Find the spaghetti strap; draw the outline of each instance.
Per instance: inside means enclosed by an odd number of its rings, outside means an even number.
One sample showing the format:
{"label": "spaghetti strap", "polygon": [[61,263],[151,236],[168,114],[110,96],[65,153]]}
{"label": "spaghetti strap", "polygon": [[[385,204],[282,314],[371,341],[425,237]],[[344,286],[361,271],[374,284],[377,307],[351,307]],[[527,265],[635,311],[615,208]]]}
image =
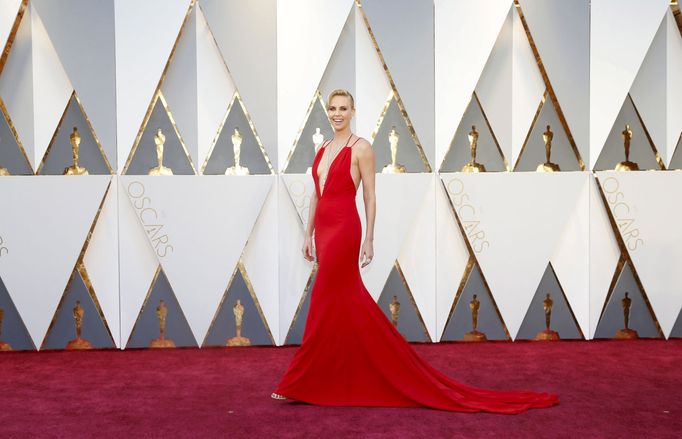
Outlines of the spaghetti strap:
{"label": "spaghetti strap", "polygon": [[361,138],[362,137],[358,137],[353,143],[353,144],[348,147],[352,148]]}

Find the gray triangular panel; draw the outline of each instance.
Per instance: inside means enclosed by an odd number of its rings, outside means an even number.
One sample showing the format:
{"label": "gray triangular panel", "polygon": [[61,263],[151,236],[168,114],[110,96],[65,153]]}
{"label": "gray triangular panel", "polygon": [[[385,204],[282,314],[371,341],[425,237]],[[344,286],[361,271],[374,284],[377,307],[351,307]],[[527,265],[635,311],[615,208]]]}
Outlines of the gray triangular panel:
{"label": "gray triangular panel", "polygon": [[508,340],[502,321],[496,311],[495,305],[483,280],[478,263],[473,267],[466,281],[464,288],[457,299],[444,330],[441,341],[464,340],[464,333],[472,331],[473,325],[470,303],[473,299],[473,295],[477,294],[477,299],[480,303],[478,317],[477,327],[479,331],[485,333],[488,340]]}
{"label": "gray triangular panel", "polygon": [[191,330],[175,296],[164,272],[160,270],[148,298],[139,315],[128,342],[126,348],[149,347],[153,339],[159,338],[159,320],[155,311],[163,299],[167,309],[165,333],[165,338],[173,341],[177,347],[185,346],[192,347],[197,346]]}
{"label": "gray triangular panel", "polygon": [[0,279],[0,308],[3,312],[2,322],[0,328],[0,343],[5,343],[9,344],[12,350],[35,350],[35,347],[23,321],[16,308],[1,278]]}
{"label": "gray triangular panel", "polygon": [[228,167],[234,166],[235,162],[234,149],[231,138],[237,128],[242,137],[242,142],[240,148],[240,166],[248,168],[251,175],[258,174],[270,174],[271,170],[257,140],[256,136],[252,130],[240,101],[235,97],[232,102],[229,112],[219,134],[203,173],[207,175],[223,175]]}
{"label": "gray triangular panel", "polygon": [[328,119],[326,110],[323,105],[318,96],[316,95],[312,109],[294,148],[284,173],[305,173],[308,168],[312,166],[316,151],[313,141],[313,137],[318,127],[325,140],[333,139],[333,129]]}
{"label": "gray triangular panel", "polygon": [[377,303],[388,319],[391,320],[390,305],[395,295],[400,305],[397,321],[397,328],[402,335],[409,341],[423,342],[430,341],[428,334],[418,309],[411,294],[407,288],[396,267],[394,266],[388,278]]}
{"label": "gray triangular panel", "polygon": [[163,162],[164,166],[172,169],[174,175],[195,175],[190,160],[183,147],[178,137],[172,122],[168,115],[160,98],[158,98],[155,103],[151,116],[145,128],[139,144],[136,149],[125,174],[130,175],[148,175],[150,168],[156,167],[158,162],[157,158],[155,141],[154,140],[158,128],[161,128],[165,138]]}
{"label": "gray triangular panel", "polygon": [[479,134],[477,146],[476,162],[484,165],[487,171],[506,171],[506,167],[493,133],[487,121],[484,112],[474,94],[464,114],[442,163],[440,168],[440,172],[457,172],[461,171],[464,165],[470,162],[471,158],[471,150],[468,135],[474,125]]}
{"label": "gray triangular panel", "polygon": [[525,317],[517,334],[516,339],[534,339],[538,333],[546,329],[546,322],[544,308],[544,303],[547,294],[550,294],[550,298],[553,302],[551,308],[551,324],[550,328],[558,333],[561,339],[584,339],[573,316],[570,306],[566,299],[552,266],[549,263],[528,309]]}
{"label": "gray triangular panel", "polygon": [[410,133],[409,129],[396,101],[394,96],[391,101],[373,142],[373,148],[375,153],[376,165],[376,172],[381,172],[384,167],[391,163],[391,156],[389,139],[389,135],[393,126],[400,137],[398,142],[396,158],[397,164],[405,167],[408,172],[413,173],[428,172],[427,167],[422,159],[419,149]]}
{"label": "gray triangular panel", "polygon": [[72,165],[72,148],[70,138],[74,127],[78,129],[81,139],[79,146],[79,166],[86,168],[90,175],[107,175],[111,173],[100,148],[74,94],[69,101],[62,120],[59,125],[56,133],[48,149],[39,173],[43,175],[63,175],[66,168]]}
{"label": "gray triangular panel", "polygon": [[670,164],[669,169],[682,170],[682,134],[681,134],[678,141],[673,154]]}
{"label": "gray triangular panel", "polygon": [[[632,135],[630,151],[630,161],[637,163],[640,170],[660,169],[651,145],[647,137],[645,129],[637,113],[633,102],[629,94],[625,100],[623,105],[610,132],[605,144],[594,167],[594,170],[609,170],[614,169],[617,164],[625,160],[624,147],[624,143],[622,135],[626,124],[629,124],[632,131]],[[598,147],[598,145],[592,145],[592,147]]]}
{"label": "gray triangular panel", "polygon": [[669,336],[671,338],[682,338],[682,309],[681,311],[677,318],[676,322],[673,327]]}
{"label": "gray triangular panel", "polygon": [[548,95],[545,100],[541,105],[541,109],[530,131],[527,141],[514,169],[516,171],[535,171],[539,164],[546,163],[546,150],[543,135],[547,130],[548,124],[553,134],[551,152],[551,162],[559,165],[561,171],[580,171],[580,165],[566,133],[559,119],[554,106]]}
{"label": "gray triangular panel", "polygon": [[316,272],[312,279],[307,290],[304,292],[305,296],[300,308],[296,314],[295,319],[290,326],[289,331],[286,337],[284,344],[299,344],[302,342],[309,309],[312,290],[316,279]]}
{"label": "gray triangular panel", "polygon": [[237,270],[235,275],[205,340],[203,346],[225,346],[228,339],[236,335],[236,323],[233,309],[238,299],[244,308],[242,319],[241,337],[249,338],[251,345],[272,345],[273,341],[266,324],[263,320],[257,306],[250,293],[240,270]]}
{"label": "gray triangular panel", "polygon": [[5,114],[4,111],[0,111],[0,167],[6,168],[11,175],[32,175],[33,171],[16,138],[10,127],[10,123]]}
{"label": "gray triangular panel", "polygon": [[79,272],[74,270],[67,290],[57,310],[51,326],[42,345],[41,349],[64,349],[68,343],[76,338],[75,320],[73,315],[77,300],[84,311],[82,323],[82,338],[90,342],[93,348],[114,348],[115,344]]}
{"label": "gray triangular panel", "polygon": [[629,316],[629,328],[637,331],[639,337],[646,337],[659,338],[660,334],[657,329],[654,319],[645,301],[643,293],[639,288],[635,279],[629,263],[625,263],[622,269],[612,293],[604,310],[597,326],[594,338],[615,338],[616,332],[624,327],[624,310],[622,304],[626,292],[630,293],[628,298],[632,299]]}

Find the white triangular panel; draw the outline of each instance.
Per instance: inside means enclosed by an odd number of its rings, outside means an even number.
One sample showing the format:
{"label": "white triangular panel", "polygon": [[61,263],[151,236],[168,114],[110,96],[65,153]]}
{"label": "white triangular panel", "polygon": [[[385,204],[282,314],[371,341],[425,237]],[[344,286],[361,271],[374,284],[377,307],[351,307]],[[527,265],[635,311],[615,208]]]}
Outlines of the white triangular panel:
{"label": "white triangular panel", "polygon": [[669,160],[672,159],[675,148],[682,133],[682,82],[679,78],[682,71],[682,35],[681,35],[671,11],[667,12],[667,54],[666,61],[667,73],[666,77],[667,83],[667,126],[666,149]]}
{"label": "white triangular panel", "polygon": [[516,163],[537,111],[544,92],[546,88],[524,28],[517,10],[513,7],[513,31],[512,84],[512,153],[510,163]]}
{"label": "white triangular panel", "polygon": [[[678,220],[682,215],[682,204],[669,201],[678,199],[682,194],[682,172],[653,172],[631,173],[601,172],[597,174],[624,243],[663,331],[666,336],[670,333],[682,305],[682,272],[679,268],[682,264],[682,229]],[[662,197],[662,189],[667,197]]]}
{"label": "white triangular panel", "polygon": [[0,3],[0,47],[4,48],[9,36],[20,8],[22,0],[2,0]]}
{"label": "white triangular panel", "polygon": [[[49,0],[36,0],[32,3],[39,12],[66,72],[77,93],[99,139],[111,162],[115,164],[116,142],[116,81],[114,27],[114,2],[93,2],[89,0],[69,0],[56,2]],[[77,15],[79,24],[74,25],[74,19]]]}
{"label": "white triangular panel", "polygon": [[356,113],[355,122],[356,132],[361,136],[371,141],[370,136],[377,128],[377,121],[392,91],[383,66],[377,53],[361,14],[356,8],[355,15],[355,51],[356,75],[355,79],[356,89],[355,99],[356,103]]}
{"label": "white triangular panel", "polygon": [[279,132],[278,139],[279,157],[286,157],[304,118],[310,102],[310,97],[317,87],[353,4],[352,0],[344,0],[330,3],[311,0],[296,0],[283,3],[277,2],[277,68],[278,124]]}
{"label": "white triangular panel", "polygon": [[[428,162],[433,163],[434,159],[434,21],[434,5],[432,1],[416,2],[409,0],[393,0],[388,8],[384,3],[371,1],[360,2],[362,6],[359,10],[364,13],[388,70],[426,156]],[[409,32],[396,23],[411,23]]]}
{"label": "white triangular panel", "polygon": [[95,292],[97,299],[117,347],[120,347],[120,311],[119,288],[119,272],[118,197],[118,179],[114,176],[109,188],[83,259],[84,265]]}
{"label": "white triangular panel", "polygon": [[198,130],[197,134],[198,160],[194,163],[205,163],[206,159],[219,128],[236,88],[223,60],[201,9],[196,10],[196,60],[197,76]]}
{"label": "white triangular panel", "polygon": [[0,216],[0,227],[8,251],[0,263],[0,274],[35,344],[40,345],[71,275],[110,180],[111,176],[69,177],[19,177],[3,179],[0,185],[0,197],[3,201],[3,212],[10,213]]}
{"label": "white triangular panel", "polygon": [[[379,297],[397,258],[398,258],[409,233],[415,222],[419,208],[423,204],[433,177],[429,174],[413,174],[376,174],[376,215],[374,231],[374,247],[375,255],[373,261],[367,266],[360,270],[365,286],[376,301]],[[358,190],[356,201],[362,224],[363,240],[366,232],[366,221],[362,190]]]}
{"label": "white triangular panel", "polygon": [[477,0],[460,1],[435,0],[435,91],[436,167],[440,165],[448,149],[459,122],[462,117],[500,33],[502,27],[509,14],[512,4],[511,0],[496,0],[487,2],[484,9]]}
{"label": "white triangular panel", "polygon": [[114,4],[115,10],[116,72],[118,168],[123,169],[154,93],[156,89],[189,7],[191,0],[153,0],[142,2],[134,0],[117,0]]}
{"label": "white triangular panel", "polygon": [[[277,0],[267,0],[256,2],[213,0],[200,0],[200,5],[234,81],[258,131],[259,136],[274,167],[278,164],[277,146]],[[287,157],[283,157],[278,163],[283,163]],[[289,145],[294,141],[290,138]]]}
{"label": "white triangular panel", "polygon": [[[327,97],[332,90],[342,88],[348,90],[355,96],[356,71],[355,66],[355,58],[356,12],[353,7],[350,12],[340,34],[320,82],[318,88],[325,103]],[[351,122],[351,129],[355,123],[354,118]]]}
{"label": "white triangular panel", "polygon": [[666,81],[666,35],[667,31],[666,20],[663,20],[651,44],[631,87],[630,94],[645,127],[663,160],[667,162],[668,155],[666,149],[666,96],[667,92]]}
{"label": "white triangular panel", "polygon": [[292,202],[300,219],[302,226],[301,230],[305,230],[307,226],[309,218],[309,210],[311,198],[315,193],[315,187],[312,175],[306,174],[281,174],[282,183],[291,198],[290,202]]}
{"label": "white triangular panel", "polygon": [[422,204],[415,206],[417,214],[413,224],[406,237],[398,257],[399,262],[406,281],[432,340],[437,339],[436,324],[436,298],[435,294],[436,240],[436,210],[435,185],[440,183],[437,175],[432,174]]}
{"label": "white triangular panel", "polygon": [[243,253],[243,260],[245,268],[271,332],[275,341],[279,340],[279,290],[278,261],[279,257],[277,244],[278,240],[278,178],[274,175],[268,176],[273,182],[254,227],[249,238]]}
{"label": "white triangular panel", "polygon": [[520,0],[521,8],[526,21],[562,110],[581,156],[586,159],[588,155],[589,125],[589,57],[590,7],[589,0],[581,0],[550,2],[543,0]]}
{"label": "white triangular panel", "polygon": [[484,275],[511,335],[515,337],[546,267],[559,243],[570,213],[574,210],[584,184],[584,174],[578,172],[554,174],[532,173],[487,173],[479,175],[465,174],[441,174],[447,187],[451,180],[456,178],[461,181],[460,194],[448,193],[459,214]]}
{"label": "white triangular panel", "polygon": [[589,270],[590,220],[590,181],[593,177],[587,173],[583,173],[583,181],[581,191],[573,210],[569,212],[566,225],[561,233],[561,238],[550,259],[553,268],[583,334],[589,334],[590,282]]}
{"label": "white triangular panel", "polygon": [[594,336],[600,317],[621,253],[608,216],[596,178],[590,176],[590,236],[589,245],[590,249],[589,258],[590,287],[589,294],[590,302],[589,311],[590,315],[589,324],[589,339]]}
{"label": "white triangular panel", "polygon": [[436,332],[439,338],[445,327],[452,304],[454,300],[461,280],[470,257],[467,247],[452,209],[446,190],[440,181],[436,185],[436,234],[437,238],[436,249],[436,299],[437,303]]}
{"label": "white triangular panel", "polygon": [[643,2],[638,0],[595,0],[591,2],[590,37],[590,168],[593,168],[627,94],[629,91],[669,5],[669,0],[655,0]]}
{"label": "white triangular panel", "polygon": [[68,102],[73,90],[71,83],[62,65],[35,7],[31,6],[33,61],[34,130],[35,150],[35,156],[34,169],[37,169],[46,151]]}
{"label": "white triangular panel", "polygon": [[[196,339],[203,340],[241,254],[272,183],[272,179],[268,176],[233,177],[217,176],[177,176],[170,178],[139,176],[121,178],[126,188],[133,182],[140,182],[150,200],[149,204],[159,216],[151,221],[140,210],[138,217],[144,225],[152,247],[158,249],[160,245],[170,245],[172,249],[157,255]],[[133,203],[140,198],[131,197]]]}
{"label": "white triangular panel", "polygon": [[[475,90],[479,98],[483,110],[486,114],[492,129],[498,141],[503,154],[509,159],[512,155],[512,90],[514,41],[513,34],[514,27],[513,12],[510,8],[491,53],[476,85]],[[451,120],[453,137],[462,115],[459,119]],[[445,152],[452,139],[452,135],[447,141]],[[467,104],[471,98],[469,94]]]}
{"label": "white triangular panel", "polygon": [[286,174],[280,174],[280,181],[278,185],[279,245],[279,292],[280,296],[279,305],[280,315],[279,344],[283,344],[313,268],[314,264],[304,259],[301,251],[304,240],[304,230],[301,226],[298,213],[286,187],[287,182],[284,177],[291,176]]}
{"label": "white triangular panel", "polygon": [[195,6],[190,13],[181,36],[177,44],[173,59],[168,69],[166,77],[162,85],[161,89],[165,97],[170,111],[190,155],[193,163],[199,163],[198,150],[198,112],[197,91],[198,87],[197,68],[197,9]]}
{"label": "white triangular panel", "polygon": [[[137,211],[147,207],[146,202],[140,201],[138,195],[141,188],[136,184],[125,186],[119,177],[118,217],[119,237],[119,257],[120,315],[120,322],[121,344],[124,348],[129,339],[142,307],[152,284],[153,279],[159,265],[158,256],[150,244],[145,231],[138,217]],[[131,195],[137,198],[135,202],[131,202]]]}
{"label": "white triangular panel", "polygon": [[21,21],[5,64],[0,76],[0,96],[3,100],[21,142],[33,166],[35,162],[34,108],[33,69],[34,71],[31,8],[27,8]]}

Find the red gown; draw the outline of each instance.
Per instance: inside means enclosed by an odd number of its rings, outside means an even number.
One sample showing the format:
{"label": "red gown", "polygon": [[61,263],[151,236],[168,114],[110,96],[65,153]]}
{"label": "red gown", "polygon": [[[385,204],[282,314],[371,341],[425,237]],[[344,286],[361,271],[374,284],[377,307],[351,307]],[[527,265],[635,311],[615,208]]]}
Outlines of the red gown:
{"label": "red gown", "polygon": [[338,406],[424,407],[461,412],[488,412],[514,414],[533,408],[549,407],[558,403],[557,395],[524,391],[499,391],[482,389],[461,384],[436,370],[420,358],[384,314],[364,286],[359,269],[359,256],[361,240],[361,224],[356,205],[356,188],[350,172],[352,147],[346,145],[338,154],[330,166],[325,187],[320,194],[317,170],[324,147],[319,150],[313,162],[312,172],[318,199],[315,215],[315,245],[318,263],[318,272],[311,294],[311,299],[302,342],[275,392],[290,399],[319,405]]}

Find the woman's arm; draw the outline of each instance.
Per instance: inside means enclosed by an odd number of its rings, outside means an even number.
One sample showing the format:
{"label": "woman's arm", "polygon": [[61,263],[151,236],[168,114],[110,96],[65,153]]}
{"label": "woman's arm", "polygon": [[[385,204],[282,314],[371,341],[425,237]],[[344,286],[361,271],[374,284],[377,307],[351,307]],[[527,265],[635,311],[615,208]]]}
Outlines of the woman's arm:
{"label": "woman's arm", "polygon": [[372,148],[368,141],[361,139],[356,148],[361,181],[363,186],[363,194],[366,216],[366,231],[365,240],[362,246],[361,255],[361,267],[367,266],[373,258],[374,254],[373,247],[374,229],[376,210],[375,183],[375,156]]}
{"label": "woman's arm", "polygon": [[317,197],[316,190],[314,190],[310,200],[309,209],[309,214],[308,221],[305,233],[304,242],[302,250],[304,258],[309,261],[314,261],[313,250],[312,237],[314,230],[314,221],[317,202]]}

